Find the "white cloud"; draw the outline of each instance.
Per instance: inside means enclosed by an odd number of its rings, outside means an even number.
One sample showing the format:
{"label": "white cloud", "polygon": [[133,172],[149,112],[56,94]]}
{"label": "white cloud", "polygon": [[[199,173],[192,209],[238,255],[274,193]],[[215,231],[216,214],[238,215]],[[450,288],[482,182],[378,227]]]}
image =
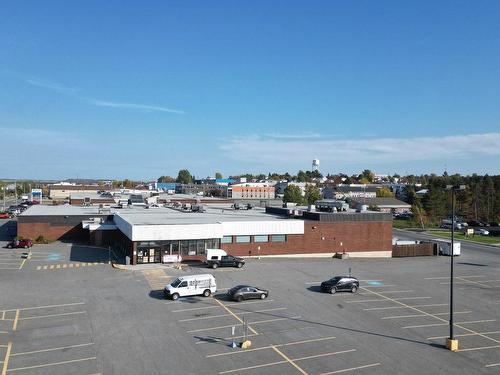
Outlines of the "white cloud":
{"label": "white cloud", "polygon": [[315,138],[321,138],[322,136],[321,134],[315,133],[304,133],[300,134],[280,133],[266,133],[268,134],[264,134],[264,136],[269,138],[284,139],[296,139]]}
{"label": "white cloud", "polygon": [[227,158],[238,161],[285,167],[292,165],[303,164],[304,160],[319,158],[323,162],[339,165],[374,164],[388,164],[392,163],[458,159],[469,159],[481,156],[500,156],[500,133],[486,133],[437,137],[347,139],[331,139],[269,138],[265,136],[256,135],[235,137],[220,144],[219,148]]}
{"label": "white cloud", "polygon": [[32,85],[40,87],[61,93],[70,95],[74,95],[75,93],[79,91],[79,89],[62,85],[58,83],[46,80],[36,79],[26,79],[26,82]]}
{"label": "white cloud", "polygon": [[35,78],[29,78],[24,80],[31,85],[43,88],[80,99],[97,106],[115,108],[119,108],[137,110],[144,112],[165,112],[179,114],[185,114],[184,111],[158,106],[143,104],[109,101],[101,100],[90,97],[85,97],[77,94],[81,89],[66,86],[56,82]]}
{"label": "white cloud", "polygon": [[99,100],[90,98],[86,98],[93,104],[99,106],[115,108],[121,108],[138,110],[146,112],[155,112],[153,111],[166,112],[180,114],[185,114],[185,112],[183,111],[167,108],[164,107],[147,105],[131,103],[114,102]]}

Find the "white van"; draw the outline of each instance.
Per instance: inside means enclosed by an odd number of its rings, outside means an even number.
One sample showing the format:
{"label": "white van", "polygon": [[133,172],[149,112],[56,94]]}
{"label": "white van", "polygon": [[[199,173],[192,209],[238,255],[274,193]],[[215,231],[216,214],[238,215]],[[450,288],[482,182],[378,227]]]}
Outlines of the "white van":
{"label": "white van", "polygon": [[207,297],[216,292],[216,281],[213,275],[209,274],[201,274],[199,275],[193,275],[180,277],[176,279],[164,288],[164,292],[165,298],[171,298],[172,300],[176,300],[180,297],[199,295]]}

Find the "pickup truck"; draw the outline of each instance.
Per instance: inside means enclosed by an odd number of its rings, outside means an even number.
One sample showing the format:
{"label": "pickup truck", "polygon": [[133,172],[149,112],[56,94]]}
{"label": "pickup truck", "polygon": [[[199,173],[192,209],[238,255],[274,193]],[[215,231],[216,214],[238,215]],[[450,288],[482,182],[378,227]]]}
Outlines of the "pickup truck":
{"label": "pickup truck", "polygon": [[208,266],[214,269],[218,267],[236,267],[240,268],[245,264],[245,260],[242,258],[236,257],[229,255],[224,255],[226,256],[221,256],[220,259],[208,259],[206,262]]}

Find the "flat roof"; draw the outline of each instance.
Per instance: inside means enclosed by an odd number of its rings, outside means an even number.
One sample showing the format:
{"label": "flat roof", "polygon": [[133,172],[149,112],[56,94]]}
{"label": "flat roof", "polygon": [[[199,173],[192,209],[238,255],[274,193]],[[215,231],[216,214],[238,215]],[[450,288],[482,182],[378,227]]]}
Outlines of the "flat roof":
{"label": "flat roof", "polygon": [[207,224],[222,222],[259,221],[290,220],[282,216],[266,213],[263,208],[255,208],[251,210],[233,210],[230,205],[219,205],[217,206],[210,206],[206,207],[206,212],[202,213],[176,210],[172,208],[162,208],[164,207],[145,209],[123,209],[114,211],[122,218],[133,225],[166,225]]}
{"label": "flat roof", "polygon": [[[83,216],[105,214],[108,212],[99,212],[100,208],[97,206],[75,206],[67,204],[61,205],[34,205],[30,207],[18,216],[76,216],[85,215]],[[111,208],[111,213],[115,212]]]}

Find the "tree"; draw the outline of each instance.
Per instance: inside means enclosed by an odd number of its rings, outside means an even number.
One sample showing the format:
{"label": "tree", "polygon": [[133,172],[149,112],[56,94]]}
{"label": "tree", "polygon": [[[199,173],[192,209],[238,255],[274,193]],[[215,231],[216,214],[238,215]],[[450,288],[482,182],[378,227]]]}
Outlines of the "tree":
{"label": "tree", "polygon": [[386,187],[382,187],[376,191],[376,196],[379,197],[394,197],[394,193],[388,188]]}
{"label": "tree", "polygon": [[374,180],[375,176],[374,172],[370,171],[372,170],[364,169],[366,170],[363,170],[360,176],[361,179],[363,179],[363,178],[367,180],[371,183]]}
{"label": "tree", "polygon": [[284,193],[283,202],[287,203],[288,202],[296,203],[296,204],[300,205],[304,203],[305,201],[301,190],[298,186],[294,185],[289,185],[285,188]]}
{"label": "tree", "polygon": [[157,182],[162,183],[171,183],[176,182],[176,179],[170,176],[166,176],[160,176],[157,181]]}
{"label": "tree", "polygon": [[218,179],[222,179],[223,177],[223,176],[220,172],[216,172],[215,174],[215,178]]}
{"label": "tree", "polygon": [[297,181],[300,182],[309,182],[310,180],[310,179],[306,173],[304,171],[300,170],[299,171],[297,174]]}
{"label": "tree", "polygon": [[309,204],[313,204],[317,201],[322,199],[322,195],[320,190],[317,186],[310,184],[308,184],[305,189],[305,201]]}
{"label": "tree", "polygon": [[186,184],[192,183],[193,181],[193,177],[187,169],[183,169],[178,172],[178,176],[176,180],[177,183]]}

